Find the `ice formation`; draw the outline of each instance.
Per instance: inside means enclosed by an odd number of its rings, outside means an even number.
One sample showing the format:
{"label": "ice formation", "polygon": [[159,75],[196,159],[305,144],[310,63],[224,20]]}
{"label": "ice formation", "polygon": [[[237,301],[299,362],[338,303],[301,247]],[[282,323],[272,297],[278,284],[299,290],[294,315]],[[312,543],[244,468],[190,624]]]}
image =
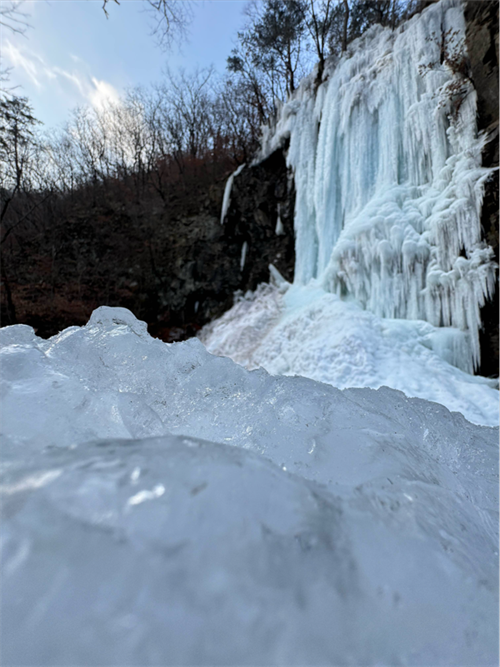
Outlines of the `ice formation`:
{"label": "ice formation", "polygon": [[210,355],[197,339],[170,345],[149,337],[145,326],[124,309],[99,308],[85,327],[72,327],[47,341],[37,338],[31,328],[21,325],[0,329],[2,462],[0,485],[2,501],[2,664],[15,665],[374,665],[492,665],[498,661],[498,429],[475,426],[440,405],[410,398],[393,389],[339,389],[303,378],[272,377],[263,370],[248,371],[232,361]]}
{"label": "ice formation", "polygon": [[[149,337],[145,325],[124,309],[99,308],[85,327],[71,327],[45,342],[24,325],[0,329],[2,466],[0,470],[2,589],[1,659],[7,665],[415,665],[498,665],[498,429],[470,424],[463,415],[486,425],[496,423],[497,393],[485,380],[465,373],[477,357],[478,309],[494,278],[489,249],[480,243],[478,219],[485,173],[479,166],[480,141],[475,135],[475,97],[466,79],[456,86],[457,75],[438,63],[421,76],[419,68],[438,56],[432,36],[450,28],[464,33],[460,6],[445,0],[395,32],[373,29],[340,61],[313,97],[311,79],[282,110],[276,131],[267,137],[266,151],[290,135],[288,159],[296,174],[297,283],[290,285],[271,266],[272,283],[243,298],[205,334],[209,343],[247,365],[268,366],[278,377],[211,355],[197,339],[170,345]],[[233,176],[226,185],[221,223],[229,207]],[[334,388],[386,384],[403,389]],[[282,376],[297,373],[322,380]],[[431,397],[435,404],[405,394]]]}
{"label": "ice formation", "polygon": [[[498,384],[471,375],[479,359],[480,308],[494,289],[495,271],[491,248],[481,241],[480,215],[484,183],[491,173],[480,165],[484,138],[476,136],[476,93],[461,67],[465,54],[463,6],[453,0],[442,0],[394,31],[375,26],[350,47],[346,56],[327,66],[323,82],[315,91],[315,74],[304,80],[295,95],[281,109],[275,126],[264,131],[261,159],[289,140],[287,160],[293,172],[296,191],[295,219],[296,257],[294,285],[289,285],[270,268],[273,283],[241,298],[231,311],[202,330],[200,337],[211,353],[230,357],[249,368],[263,367],[273,374],[301,375],[340,387],[391,386],[413,396],[437,401],[477,423],[498,425]],[[444,38],[449,59],[440,64],[441,42]]]}
{"label": "ice formation", "polygon": [[281,219],[280,210],[280,204],[278,204],[277,216],[277,220],[276,224],[275,233],[278,236],[282,235],[286,232],[284,232],[284,227]]}
{"label": "ice formation", "polygon": [[242,164],[230,175],[226,183],[225,189],[224,191],[220,222],[223,224],[230,205],[231,192],[234,179],[237,175],[239,175],[245,166],[245,164]]}
{"label": "ice formation", "polygon": [[240,262],[240,271],[243,271],[244,265],[245,267],[246,256],[248,248],[248,244],[245,240],[242,245],[241,251]]}
{"label": "ice formation", "polygon": [[[312,281],[331,293],[355,297],[360,305],[380,317],[426,321],[435,326],[458,328],[467,339],[454,363],[472,372],[479,359],[480,308],[494,289],[495,271],[491,249],[481,241],[480,215],[484,183],[491,173],[480,166],[484,138],[476,136],[476,92],[461,66],[465,60],[465,28],[462,3],[454,0],[442,0],[393,31],[375,26],[349,47],[347,55],[325,69],[324,82],[314,92],[314,75],[303,81],[295,95],[282,107],[276,126],[265,131],[263,157],[290,138],[287,162],[293,170],[296,190],[295,228],[296,242],[295,284],[305,285]],[[449,57],[440,63],[442,40]]]}
{"label": "ice formation", "polygon": [[463,332],[453,328],[435,327],[425,321],[381,318],[360,306],[356,301],[341,299],[338,295],[327,292],[316,284],[289,285],[272,266],[273,285],[262,285],[254,292],[238,297],[232,309],[203,329],[198,335],[210,353],[228,357],[249,369],[262,368],[275,375],[300,375],[341,388],[388,386],[402,391],[408,396],[439,402],[452,411],[460,412],[473,423],[495,426],[499,423],[498,381],[472,375],[456,367],[456,359],[468,352],[468,342]]}

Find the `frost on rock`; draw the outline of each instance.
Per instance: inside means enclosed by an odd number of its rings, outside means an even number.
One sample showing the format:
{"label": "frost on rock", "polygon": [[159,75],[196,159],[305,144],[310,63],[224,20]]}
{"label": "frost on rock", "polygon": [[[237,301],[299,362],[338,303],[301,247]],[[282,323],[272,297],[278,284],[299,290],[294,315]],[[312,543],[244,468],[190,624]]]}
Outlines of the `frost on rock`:
{"label": "frost on rock", "polygon": [[[491,665],[498,661],[498,429],[476,426],[438,404],[408,397],[391,389],[339,389],[304,378],[272,377],[263,370],[248,371],[230,360],[211,356],[198,340],[168,345],[150,337],[140,322],[124,309],[98,309],[85,327],[71,327],[46,342],[19,325],[1,330],[2,454],[0,489],[2,500],[2,660],[8,665],[337,665]],[[260,291],[268,303],[269,321],[275,316],[276,289],[268,286]],[[251,316],[248,297],[238,303]]]}
{"label": "frost on rock", "polygon": [[494,290],[495,270],[491,249],[481,241],[480,215],[484,184],[491,172],[481,167],[481,154],[484,138],[476,136],[476,94],[469,79],[440,60],[441,35],[454,40],[447,48],[458,56],[465,50],[463,6],[453,0],[442,0],[394,31],[375,27],[350,46],[346,56],[327,67],[326,80],[314,94],[312,77],[303,81],[295,96],[282,107],[276,127],[264,136],[263,156],[281,144],[285,137],[291,138],[287,160],[294,173],[296,193],[295,223],[296,249],[295,283],[302,286],[314,279],[326,290],[340,296],[353,296],[361,306],[380,317],[426,321],[437,327],[454,327],[464,332],[467,340],[457,364],[471,373],[479,361],[480,308]]}

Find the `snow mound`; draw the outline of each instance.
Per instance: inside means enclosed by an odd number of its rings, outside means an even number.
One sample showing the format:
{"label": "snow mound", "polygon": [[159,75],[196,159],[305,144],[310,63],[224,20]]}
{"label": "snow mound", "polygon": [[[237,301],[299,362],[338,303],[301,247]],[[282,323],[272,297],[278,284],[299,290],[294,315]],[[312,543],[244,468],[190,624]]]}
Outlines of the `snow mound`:
{"label": "snow mound", "polygon": [[424,321],[381,318],[362,308],[353,300],[345,300],[324,290],[314,282],[305,286],[282,284],[278,287],[263,284],[255,291],[238,298],[234,306],[220,318],[208,325],[198,334],[210,353],[228,357],[249,369],[264,368],[273,375],[299,375],[330,384],[338,388],[387,386],[401,391],[410,397],[417,397],[443,404],[450,410],[460,412],[473,423],[496,426],[499,418],[497,381],[468,374],[452,364],[467,344],[462,332],[452,328],[438,328]]}
{"label": "snow mound", "polygon": [[411,398],[393,389],[339,389],[304,378],[273,377],[263,370],[248,371],[228,359],[211,356],[197,339],[170,345],[151,338],[143,325],[124,309],[100,308],[85,327],[71,327],[45,342],[23,325],[0,330],[2,413],[2,658],[9,665],[343,664],[490,665],[498,661],[498,429],[476,426],[441,405]]}

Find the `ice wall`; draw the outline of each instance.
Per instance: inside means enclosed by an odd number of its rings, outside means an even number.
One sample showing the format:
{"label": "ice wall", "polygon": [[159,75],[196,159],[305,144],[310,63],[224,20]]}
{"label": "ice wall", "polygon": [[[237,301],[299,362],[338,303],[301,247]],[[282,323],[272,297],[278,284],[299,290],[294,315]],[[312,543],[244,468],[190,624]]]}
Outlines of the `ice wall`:
{"label": "ice wall", "polygon": [[465,30],[462,5],[454,0],[442,0],[394,31],[374,27],[352,45],[344,58],[326,68],[324,80],[315,93],[313,76],[303,81],[296,95],[282,108],[277,126],[264,137],[264,155],[289,136],[288,164],[294,170],[296,193],[295,227],[296,237],[296,261],[295,282],[303,285],[315,280],[326,291],[355,298],[364,308],[381,317],[425,320],[435,326],[454,327],[463,332],[463,344],[456,345],[456,336],[452,336],[447,354],[457,366],[470,372],[479,361],[480,308],[494,289],[495,271],[491,249],[481,241],[480,215],[484,183],[490,173],[481,167],[481,152],[484,140],[476,134],[476,93],[466,73]]}

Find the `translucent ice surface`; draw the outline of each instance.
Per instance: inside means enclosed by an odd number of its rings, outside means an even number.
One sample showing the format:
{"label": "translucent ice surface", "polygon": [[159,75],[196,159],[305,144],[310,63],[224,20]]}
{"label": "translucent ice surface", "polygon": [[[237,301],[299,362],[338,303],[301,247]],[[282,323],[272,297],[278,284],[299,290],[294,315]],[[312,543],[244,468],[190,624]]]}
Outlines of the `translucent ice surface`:
{"label": "translucent ice surface", "polygon": [[228,359],[211,356],[198,340],[168,345],[149,337],[144,325],[123,309],[99,308],[85,327],[72,327],[44,342],[26,326],[1,329],[2,461],[0,488],[2,499],[2,662],[7,665],[493,665],[498,659],[498,429],[476,426],[439,404],[409,398],[394,389],[340,389],[304,378],[274,377],[263,370],[248,371]]}
{"label": "translucent ice surface", "polygon": [[244,168],[246,164],[242,164],[230,175],[226,183],[223,199],[221,214],[221,219],[220,217],[221,224],[223,224],[230,205],[232,185],[235,177],[239,175]]}

